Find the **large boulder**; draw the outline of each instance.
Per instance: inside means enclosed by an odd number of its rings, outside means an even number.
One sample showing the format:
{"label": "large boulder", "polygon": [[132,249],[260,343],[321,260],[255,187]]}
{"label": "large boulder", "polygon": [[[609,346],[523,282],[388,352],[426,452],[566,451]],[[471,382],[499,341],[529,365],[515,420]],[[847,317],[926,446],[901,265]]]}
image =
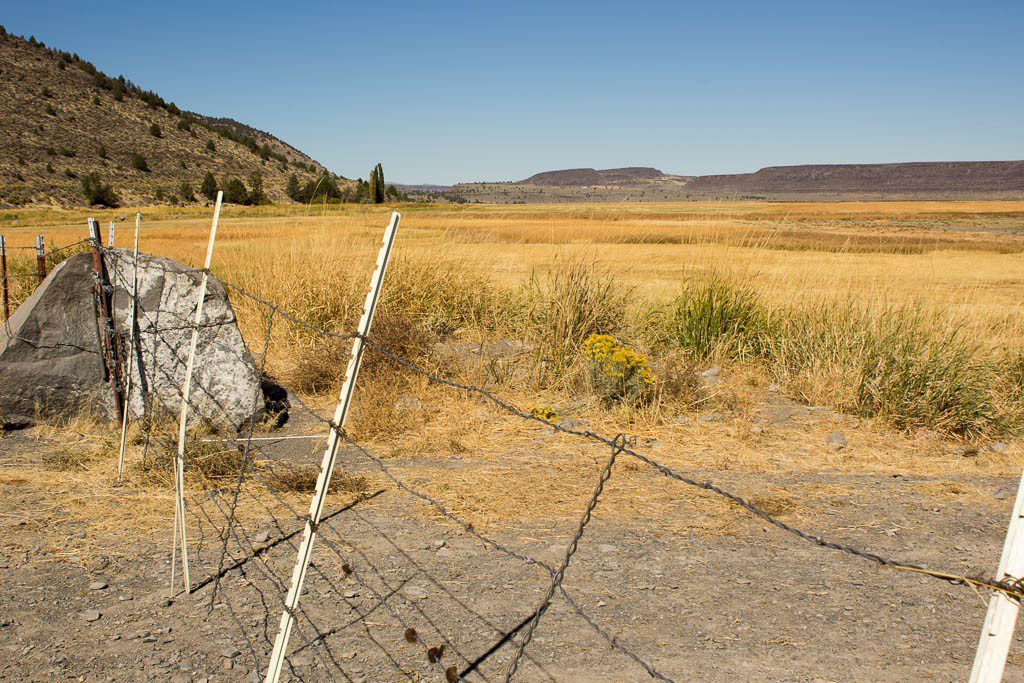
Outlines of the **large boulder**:
{"label": "large boulder", "polygon": [[[84,410],[111,420],[117,415],[110,385],[105,382],[94,296],[94,271],[92,254],[78,254],[59,264],[0,330],[0,421],[6,429],[33,425],[36,416],[63,417]],[[174,414],[179,410],[201,274],[173,260],[139,254],[137,344],[134,360],[132,390],[126,408],[136,420],[157,405]],[[191,425],[206,419],[221,428],[239,430],[263,412],[264,404],[259,373],[237,327],[235,316],[222,283],[210,277],[201,321],[190,401]],[[122,338],[123,359],[127,354],[131,308],[132,252],[116,249],[103,255],[113,290],[114,321]]]}

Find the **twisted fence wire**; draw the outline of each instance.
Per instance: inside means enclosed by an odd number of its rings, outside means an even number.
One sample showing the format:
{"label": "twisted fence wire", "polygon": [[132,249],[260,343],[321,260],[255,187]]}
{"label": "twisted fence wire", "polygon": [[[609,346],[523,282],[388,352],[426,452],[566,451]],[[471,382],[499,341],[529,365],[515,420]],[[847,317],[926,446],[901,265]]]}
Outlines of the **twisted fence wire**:
{"label": "twisted fence wire", "polygon": [[504,678],[505,683],[509,683],[517,671],[521,660],[534,635],[539,622],[547,610],[557,588],[561,586],[570,561],[578,549],[578,545],[597,505],[598,501],[611,474],[617,458],[625,441],[625,436],[621,434],[616,437],[610,458],[600,472],[592,494],[576,529],[565,551],[564,556],[558,568],[552,577],[548,587],[533,617],[530,621],[506,670]]}
{"label": "twisted fence wire", "polygon": [[[374,594],[377,599],[379,604],[383,604],[389,611],[404,627],[407,639],[423,644],[428,653],[428,661],[438,666],[440,665],[440,655],[430,656],[429,653],[432,651],[436,653],[444,650],[439,648],[433,647],[423,641],[418,635],[415,629],[411,626],[402,618],[401,614],[392,609],[386,599],[394,593],[396,589],[388,584],[386,579],[378,572],[378,576],[385,588],[389,589],[389,596],[383,596],[367,582],[363,581],[359,575],[355,574],[356,578],[364,588]],[[227,554],[226,549],[228,540],[234,537],[236,541],[241,545],[241,537],[236,534],[232,534],[231,528],[234,522],[230,513],[225,513],[216,502],[216,497],[211,495],[209,498],[214,501],[215,505],[220,513],[227,518],[227,527],[219,533],[222,537],[222,551],[220,559],[218,561],[218,567],[222,569]],[[450,641],[445,638],[443,633],[430,619],[428,615],[417,606],[415,607],[427,621],[435,629],[439,636],[444,642],[444,646],[463,657],[465,661],[469,662],[468,658],[458,652],[458,650]],[[316,630],[316,638],[309,641],[302,649],[323,641],[334,631],[339,629],[330,629],[326,631]],[[248,470],[249,463],[249,452],[253,450],[251,442],[251,432],[249,432],[244,455],[243,470]],[[239,477],[236,483],[232,496],[232,502],[237,505],[237,497],[241,488],[241,484],[244,479],[244,471]],[[173,361],[176,365],[183,366],[187,363],[176,352],[171,355]],[[278,589],[283,592],[286,587],[283,582],[275,576],[271,577],[267,576],[276,584]],[[268,335],[264,341],[264,351],[262,366],[265,361],[267,345],[269,344],[269,324],[268,327]],[[273,493],[273,489],[267,484],[260,479],[258,473],[252,470],[252,474],[263,483],[266,488]],[[166,346],[170,347],[170,343],[158,333],[158,341]],[[211,492],[209,485],[202,477],[200,481],[207,493]],[[201,534],[196,549],[196,554],[200,554],[201,545],[203,542],[204,538]],[[305,518],[301,516],[296,512],[288,505],[296,520],[304,520]],[[262,558],[255,548],[250,548],[251,556]],[[214,522],[207,514],[206,518],[212,528],[217,526]],[[218,582],[223,571],[218,571],[215,576]],[[150,311],[141,311],[143,318],[149,315]],[[328,543],[328,547],[336,551],[336,548],[333,543]],[[266,576],[270,571],[269,567],[265,570],[260,568]],[[201,413],[196,413],[204,418],[204,423],[208,421]],[[372,564],[367,561],[367,564],[373,569],[375,569]],[[234,567],[237,568],[241,563],[235,562]],[[209,425],[216,431],[218,431],[215,425]],[[292,550],[297,550],[296,546],[292,545]],[[275,521],[280,526],[279,522],[275,516]],[[279,496],[278,498],[281,502],[285,502]],[[311,621],[307,615],[306,620]],[[157,327],[149,330],[152,332]],[[161,370],[166,372],[166,368]],[[199,523],[203,522],[200,518]],[[201,512],[204,509],[200,507]],[[318,569],[314,566],[314,570]],[[375,605],[372,609],[376,609]]]}
{"label": "twisted fence wire", "polygon": [[[670,680],[604,630],[583,610],[562,585],[564,574],[618,454],[624,453],[645,463],[663,476],[709,492],[736,504],[775,527],[813,545],[837,551],[887,567],[906,570],[956,584],[968,584],[1003,592],[1015,598],[1024,598],[1024,587],[1016,580],[996,580],[987,577],[944,572],[893,559],[846,544],[831,541],[783,522],[743,497],[709,481],[702,481],[686,475],[627,446],[621,435],[611,439],[586,429],[576,429],[521,410],[483,388],[442,377],[393,352],[367,335],[333,333],[285,312],[276,305],[230,282],[222,281],[225,287],[269,311],[267,330],[259,375],[264,373],[273,318],[277,316],[324,338],[343,340],[361,337],[366,344],[393,362],[426,379],[431,383],[474,393],[509,414],[546,425],[556,431],[576,436],[611,447],[614,453],[605,467],[559,569],[507,547],[476,531],[471,523],[465,522],[428,495],[410,486],[394,475],[386,465],[338,426],[309,407],[298,396],[290,395],[302,410],[330,428],[359,454],[370,461],[399,489],[430,504],[444,517],[454,522],[486,546],[527,564],[544,569],[551,577],[543,603],[526,622],[526,631],[517,643],[517,651],[506,672],[506,681],[514,675],[536,627],[556,591],[562,595],[573,610],[578,615],[613,648],[628,656],[652,676],[661,680]],[[260,450],[252,445],[253,424],[246,433],[242,469],[233,490],[228,513],[215,506],[227,518],[220,535],[221,549],[211,605],[217,594],[225,562],[228,558],[228,538],[234,536],[239,547],[243,546],[236,529],[235,511],[245,478],[251,452]],[[389,598],[400,590],[384,582],[385,594],[369,587],[377,600],[370,612],[382,606],[404,625],[401,615],[390,605]],[[323,642],[334,633],[332,628],[322,632],[313,624],[316,637],[299,647],[299,651]],[[406,637],[410,642],[422,642],[414,628],[407,626]],[[206,269],[165,268],[176,273],[205,273]],[[351,568],[333,542],[323,544],[334,551],[347,567]],[[258,567],[266,563],[256,548],[249,543],[252,558],[259,556]],[[286,503],[296,520],[307,521],[309,515],[301,515]],[[286,584],[273,574],[272,583],[286,589]],[[428,648],[428,658],[433,665],[441,658],[434,657]],[[165,330],[194,328],[184,321],[180,328],[170,327]],[[262,480],[255,468],[251,468],[252,479]],[[451,680],[450,668],[441,670]],[[117,255],[117,251],[104,249],[104,253]],[[256,497],[253,492],[245,490],[246,495]],[[336,535],[338,530],[325,524]],[[217,527],[207,515],[210,526]],[[370,633],[362,616],[363,626]],[[307,624],[313,621],[305,616]]]}

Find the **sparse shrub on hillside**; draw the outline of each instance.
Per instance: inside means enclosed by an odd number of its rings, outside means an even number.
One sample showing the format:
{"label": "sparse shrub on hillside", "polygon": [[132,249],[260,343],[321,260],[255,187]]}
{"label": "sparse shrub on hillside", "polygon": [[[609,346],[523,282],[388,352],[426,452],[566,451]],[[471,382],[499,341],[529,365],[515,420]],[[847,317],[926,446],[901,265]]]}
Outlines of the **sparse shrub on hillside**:
{"label": "sparse shrub on hillside", "polygon": [[76,156],[76,152],[74,150],[67,148],[61,148],[59,151],[60,155],[65,157],[72,158]]}
{"label": "sparse shrub on hillside", "polygon": [[41,91],[41,95],[46,98],[51,98],[53,97],[53,93],[49,88],[44,86]]}
{"label": "sparse shrub on hillside", "polygon": [[56,109],[50,104],[48,102],[45,108],[46,113],[51,116],[56,116],[57,114]]}
{"label": "sparse shrub on hillside", "polygon": [[154,195],[156,202],[163,202],[165,199],[165,190],[161,187],[156,187]]}
{"label": "sparse shrub on hillside", "polygon": [[50,164],[49,161],[46,165],[46,171],[51,174],[54,173],[54,169],[51,162]]}
{"label": "sparse shrub on hillside", "polygon": [[102,159],[108,158],[108,153],[104,143],[101,142],[98,147],[97,152],[98,157]]}
{"label": "sparse shrub on hillside", "polygon": [[118,206],[119,200],[112,187],[108,184],[102,182],[97,172],[91,172],[82,177],[81,182],[82,189],[87,201],[91,205],[99,205],[109,207],[114,207]]}
{"label": "sparse shrub on hillside", "polygon": [[213,140],[209,139],[206,143],[206,150],[211,153],[216,152],[216,146]]}
{"label": "sparse shrub on hillside", "polygon": [[148,163],[144,156],[135,151],[131,153],[130,161],[132,168],[144,172],[149,172],[150,170]]}
{"label": "sparse shrub on hillside", "polygon": [[223,189],[224,193],[224,201],[228,203],[239,204],[249,204],[249,194],[244,182],[237,178],[232,177],[227,180]]}
{"label": "sparse shrub on hillside", "polygon": [[51,146],[47,146],[45,149],[46,154],[49,156],[56,156],[57,153],[55,148]]}
{"label": "sparse shrub on hillside", "polygon": [[216,198],[218,190],[218,185],[212,172],[207,172],[204,176],[200,189],[200,194],[212,202]]}
{"label": "sparse shrub on hillside", "polygon": [[112,90],[115,100],[119,102],[123,101],[124,97],[127,93],[127,88],[124,82],[120,80],[118,80],[113,83]]}
{"label": "sparse shrub on hillside", "polygon": [[178,188],[179,194],[183,202],[191,202],[195,201],[194,193],[191,184],[186,181],[182,181]]}
{"label": "sparse shrub on hillside", "polygon": [[182,117],[177,121],[176,126],[179,130],[186,131],[191,131],[191,120],[187,117]]}
{"label": "sparse shrub on hillside", "polygon": [[162,132],[160,126],[155,122],[150,125],[148,130],[150,135],[156,138],[162,138]]}
{"label": "sparse shrub on hillside", "polygon": [[98,106],[102,103],[98,95],[93,95],[92,98],[92,104],[96,106]]}

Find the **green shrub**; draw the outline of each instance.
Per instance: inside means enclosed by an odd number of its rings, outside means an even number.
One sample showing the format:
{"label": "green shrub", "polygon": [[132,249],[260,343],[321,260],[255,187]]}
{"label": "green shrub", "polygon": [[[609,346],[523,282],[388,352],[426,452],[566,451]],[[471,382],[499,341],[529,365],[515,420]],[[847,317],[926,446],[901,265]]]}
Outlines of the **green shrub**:
{"label": "green shrub", "polygon": [[191,184],[186,181],[182,181],[178,188],[180,197],[183,202],[191,202],[195,201],[194,193]]}
{"label": "green shrub", "polygon": [[160,127],[157,123],[152,123],[149,127],[148,131],[150,135],[156,138],[162,138],[162,132]]}
{"label": "green shrub", "polygon": [[680,294],[665,310],[657,312],[653,318],[655,336],[660,341],[682,349],[701,359],[707,359],[719,353],[732,357],[743,356],[755,350],[764,319],[764,313],[751,288],[729,282],[718,276],[713,275],[705,279],[688,283]]}
{"label": "green shrub", "polygon": [[206,143],[206,150],[211,153],[216,151],[216,147],[214,142],[212,139],[208,139]]}
{"label": "green shrub", "polygon": [[82,177],[81,182],[82,189],[87,201],[91,205],[99,205],[109,207],[118,207],[119,200],[112,187],[108,184],[102,182],[97,172],[91,172]]}
{"label": "green shrub", "polygon": [[132,168],[144,172],[150,172],[147,161],[144,156],[136,152],[132,152],[131,155],[130,161]]}

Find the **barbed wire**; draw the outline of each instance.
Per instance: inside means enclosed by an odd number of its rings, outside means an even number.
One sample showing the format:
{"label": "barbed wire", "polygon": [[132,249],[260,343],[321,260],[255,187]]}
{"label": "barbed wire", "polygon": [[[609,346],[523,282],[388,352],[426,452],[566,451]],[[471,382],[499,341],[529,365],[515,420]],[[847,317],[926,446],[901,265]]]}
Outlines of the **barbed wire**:
{"label": "barbed wire", "polygon": [[[998,580],[982,576],[961,574],[929,569],[913,563],[892,559],[842,543],[831,541],[788,524],[760,508],[749,500],[708,481],[701,481],[684,475],[650,457],[624,446],[621,451],[649,465],[663,475],[693,487],[699,488],[724,498],[742,507],[771,525],[812,544],[868,560],[885,567],[912,571],[955,584],[968,584],[1002,592],[1017,599],[1024,599],[1024,578],[1011,580]],[[520,410],[485,389],[441,377],[394,353],[366,335],[360,335],[367,344],[393,361],[434,383],[474,393],[484,398],[504,411],[526,420],[531,420],[545,425],[557,431],[585,438],[612,447],[615,441],[589,430],[578,430],[525,411]]]}
{"label": "barbed wire", "polygon": [[548,608],[556,590],[562,585],[569,563],[576,552],[580,541],[596,507],[605,485],[610,477],[618,455],[625,443],[625,435],[619,434],[615,439],[610,458],[600,472],[592,494],[576,529],[566,549],[560,565],[552,577],[546,592],[527,627],[515,653],[509,663],[504,676],[505,683],[509,683],[515,674],[526,649],[532,640],[538,624]]}
{"label": "barbed wire", "polygon": [[[332,654],[328,639],[359,623],[398,672],[409,673],[372,634],[365,617],[382,608],[404,629],[404,640],[423,646],[429,664],[448,680],[461,680],[457,667],[444,667],[440,661],[448,649],[467,663],[470,672],[507,641],[517,645],[504,673],[506,683],[515,675],[539,623],[557,592],[577,615],[613,649],[625,655],[658,680],[671,680],[597,624],[563,586],[566,571],[620,453],[641,461],[665,477],[724,498],[772,526],[807,543],[875,563],[880,566],[912,572],[951,583],[971,585],[1005,593],[1017,600],[1024,599],[1024,579],[997,580],[984,576],[941,571],[898,560],[814,534],[780,520],[748,499],[718,484],[685,474],[628,446],[623,434],[610,438],[587,429],[579,429],[521,410],[485,388],[443,377],[390,350],[369,335],[334,333],[286,312],[277,305],[225,280],[219,280],[226,291],[234,292],[268,311],[252,411],[239,450],[243,458],[233,487],[225,488],[207,480],[201,469],[193,469],[204,495],[186,510],[195,519],[199,535],[193,551],[197,562],[209,576],[199,586],[213,585],[208,602],[211,609],[219,597],[244,635],[254,661],[259,666],[256,650],[221,587],[221,578],[234,571],[258,594],[263,613],[263,640],[272,645],[268,630],[271,604],[247,567],[252,567],[272,589],[282,609],[290,612],[282,596],[288,585],[270,566],[267,548],[281,544],[297,551],[294,538],[302,528],[288,532],[266,502],[245,484],[252,479],[304,526],[310,515],[301,514],[262,477],[253,454],[266,455],[253,441],[275,317],[325,338],[337,340],[362,339],[369,347],[396,364],[434,384],[475,394],[510,415],[606,446],[612,449],[557,568],[486,536],[428,494],[402,481],[387,465],[332,420],[319,414],[297,395],[288,393],[290,405],[324,424],[358,454],[372,463],[398,489],[433,506],[442,516],[488,547],[527,565],[543,569],[550,576],[541,604],[510,633],[492,626],[504,639],[475,660],[468,659],[416,601],[412,606],[441,640],[439,645],[430,645],[390,601],[406,583],[392,584],[358,547],[347,544],[334,525],[321,523],[338,541],[324,535],[322,542],[341,562],[342,570],[375,598],[371,607],[357,608],[345,599],[355,617],[339,625],[322,630],[300,605],[295,611],[295,627],[302,640],[290,655],[312,648],[321,665],[349,677]],[[281,536],[262,548],[253,544],[237,513],[241,495],[254,499],[267,512]],[[173,364],[187,365],[175,346],[163,336],[168,332],[211,328],[235,324],[235,319],[195,324],[158,307],[157,321],[162,313],[181,324],[159,327],[155,322],[145,330],[170,349]],[[214,572],[202,562],[208,527],[215,532],[220,550]],[[163,263],[151,258],[146,265],[178,275],[197,276],[210,271]],[[383,589],[377,590],[341,549],[353,550]],[[219,433],[224,430],[199,409],[195,411],[205,425]],[[99,247],[100,252],[117,260],[132,252]],[[342,596],[325,572],[312,562],[314,573]],[[92,241],[87,239],[48,251],[56,255]],[[204,502],[208,500],[223,520],[218,526],[207,510]],[[220,413],[227,414],[208,388],[201,388]],[[250,362],[247,351],[243,354],[224,346],[240,360]],[[223,506],[218,498],[226,490],[229,497]],[[301,679],[290,659],[286,659],[292,673]],[[426,570],[416,564],[417,571],[434,580]],[[153,372],[157,372],[157,355],[153,351]],[[314,631],[311,639],[303,633],[303,627]],[[152,416],[146,446],[152,433]],[[119,267],[110,269],[120,278]]]}

